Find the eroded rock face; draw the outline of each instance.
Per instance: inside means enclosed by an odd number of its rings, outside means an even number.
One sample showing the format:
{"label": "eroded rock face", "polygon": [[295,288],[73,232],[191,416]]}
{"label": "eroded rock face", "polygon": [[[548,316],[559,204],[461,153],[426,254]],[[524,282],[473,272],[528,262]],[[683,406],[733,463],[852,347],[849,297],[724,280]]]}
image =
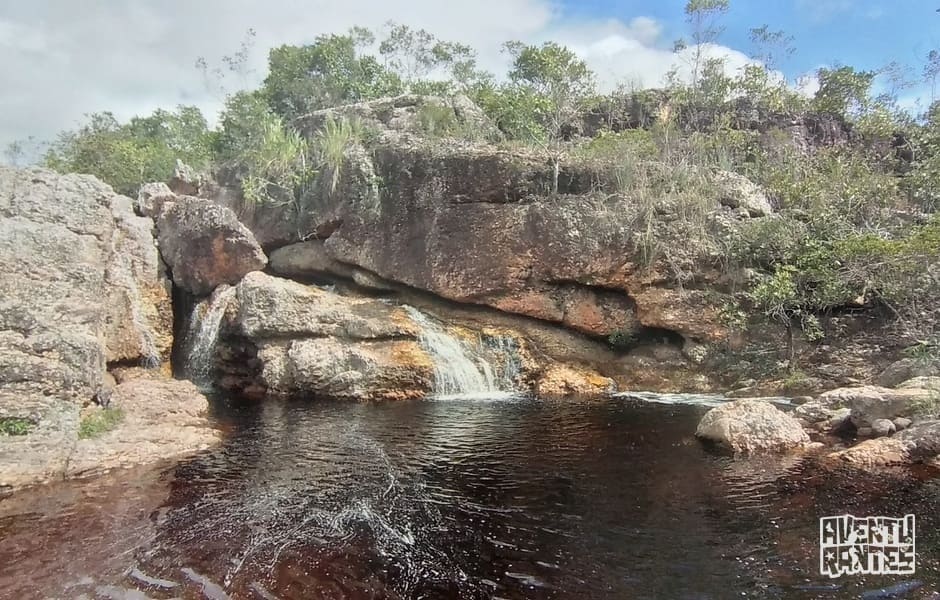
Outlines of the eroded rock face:
{"label": "eroded rock face", "polygon": [[158,240],[161,254],[169,266],[174,282],[196,296],[207,295],[220,284],[236,284],[245,274],[263,269],[267,263],[267,258],[250,230],[239,221],[234,212],[229,209],[203,199],[179,195],[174,201],[163,204],[157,218]]}
{"label": "eroded rock face", "polygon": [[431,390],[433,383],[433,364],[417,342],[419,331],[403,309],[375,300],[343,297],[319,288],[253,271],[236,288],[236,302],[223,337],[223,385],[235,391],[263,389],[265,393],[280,395],[314,395],[346,399],[398,399],[422,396]]}
{"label": "eroded rock face", "polygon": [[696,431],[696,437],[716,443],[734,452],[783,451],[801,448],[811,441],[797,420],[777,408],[768,402],[754,399],[743,399],[730,402],[709,411],[701,420]]}
{"label": "eroded rock face", "polygon": [[115,194],[112,189],[91,176],[61,175],[42,169],[22,170],[0,167],[0,314],[0,419],[25,419],[31,426],[26,436],[0,436],[0,486],[47,480],[60,475],[77,439],[80,407],[101,392],[108,362],[156,366],[168,359],[172,344],[173,319],[169,284],[154,241],[152,219],[134,216],[132,200]]}

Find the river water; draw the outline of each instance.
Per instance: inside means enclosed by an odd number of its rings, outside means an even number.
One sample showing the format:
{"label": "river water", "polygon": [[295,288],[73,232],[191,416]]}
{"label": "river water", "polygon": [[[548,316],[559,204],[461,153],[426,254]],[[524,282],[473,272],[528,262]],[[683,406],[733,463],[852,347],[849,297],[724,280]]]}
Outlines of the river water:
{"label": "river water", "polygon": [[[551,402],[529,399],[423,401],[380,404],[273,402],[248,406],[215,401],[215,418],[226,434],[222,446],[175,465],[122,471],[93,481],[62,483],[0,500],[0,598],[691,598],[857,598],[865,592],[901,582],[923,583],[906,597],[925,598],[939,586],[940,481],[928,473],[903,470],[870,475],[823,469],[811,462],[785,458],[734,460],[705,451],[692,435],[705,407],[617,398],[590,402]],[[818,517],[845,513],[864,516],[917,514],[918,569],[915,576],[825,579],[818,574]]]}

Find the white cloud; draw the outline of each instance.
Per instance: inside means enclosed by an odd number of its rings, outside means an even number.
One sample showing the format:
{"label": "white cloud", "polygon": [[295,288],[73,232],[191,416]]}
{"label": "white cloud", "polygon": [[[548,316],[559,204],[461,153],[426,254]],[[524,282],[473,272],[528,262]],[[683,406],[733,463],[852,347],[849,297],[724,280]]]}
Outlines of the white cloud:
{"label": "white cloud", "polygon": [[[384,0],[269,0],[263,4],[250,0],[138,0],[98,0],[93,6],[71,0],[34,0],[30,2],[7,2],[0,6],[0,80],[5,84],[0,100],[0,149],[12,140],[32,136],[46,140],[64,128],[74,127],[86,113],[110,109],[121,119],[181,103],[196,104],[211,113],[219,108],[222,98],[208,91],[193,62],[200,56],[217,65],[223,55],[235,52],[250,27],[257,32],[250,63],[254,72],[248,84],[255,85],[263,77],[268,49],[277,45],[307,43],[320,33],[343,31],[356,24],[379,30],[388,19],[429,30],[442,38],[468,43],[480,52],[480,65],[495,72],[506,72],[507,58],[501,51],[501,42],[516,39],[532,43],[551,39],[570,46],[595,69],[604,88],[623,81],[657,86],[676,61],[658,21],[641,15],[628,21],[610,20],[573,21],[561,14],[553,0],[453,0],[443,4],[437,0],[413,0],[391,3]],[[743,54],[723,46],[708,47],[708,54],[726,57],[730,70],[736,70],[749,59]]]}

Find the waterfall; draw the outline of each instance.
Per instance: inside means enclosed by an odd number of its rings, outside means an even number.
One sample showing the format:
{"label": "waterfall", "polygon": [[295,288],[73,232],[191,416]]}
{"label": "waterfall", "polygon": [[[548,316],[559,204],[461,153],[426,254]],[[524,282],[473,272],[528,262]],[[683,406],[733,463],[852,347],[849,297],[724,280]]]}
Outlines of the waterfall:
{"label": "waterfall", "polygon": [[487,340],[463,341],[448,333],[441,325],[411,306],[403,306],[420,329],[419,343],[431,356],[435,369],[434,392],[438,398],[472,397],[487,398],[508,397],[514,395],[514,383],[520,369],[514,340],[507,337],[492,337]]}
{"label": "waterfall", "polygon": [[234,287],[223,285],[216,289],[210,297],[202,301],[194,308],[186,338],[186,346],[188,350],[186,354],[186,371],[192,381],[201,387],[212,387],[212,372],[218,335],[223,316],[234,298],[236,291]]}

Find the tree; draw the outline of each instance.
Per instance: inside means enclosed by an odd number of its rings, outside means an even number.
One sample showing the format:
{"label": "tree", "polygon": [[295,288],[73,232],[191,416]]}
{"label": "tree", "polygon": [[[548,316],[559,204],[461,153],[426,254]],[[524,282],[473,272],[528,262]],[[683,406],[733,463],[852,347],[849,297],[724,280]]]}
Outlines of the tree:
{"label": "tree", "polygon": [[[379,44],[379,54],[384,57],[386,66],[398,75],[407,89],[411,91],[419,91],[448,92],[454,83],[465,89],[474,81],[481,77],[481,72],[476,69],[476,53],[468,46],[453,42],[442,41],[423,29],[417,30],[389,21],[387,37]],[[431,82],[427,81],[428,76],[436,72],[449,75],[452,81],[438,80]]]}
{"label": "tree", "polygon": [[213,137],[201,112],[195,107],[180,106],[175,112],[158,110],[148,117],[136,117],[126,124],[121,124],[112,113],[106,112],[89,115],[86,123],[77,130],[64,132],[50,146],[44,159],[45,165],[63,172],[76,172],[93,174],[113,187],[117,192],[128,195],[135,195],[140,185],[152,181],[166,181],[172,176],[177,158],[197,169],[206,168],[212,157]]}
{"label": "tree", "polygon": [[934,49],[928,53],[926,62],[923,68],[923,77],[925,82],[930,84],[931,92],[931,103],[936,99],[936,86],[938,77],[940,77],[940,51]]}
{"label": "tree", "polygon": [[[724,28],[718,24],[719,18],[729,11],[729,0],[688,0],[684,9],[687,22],[691,26],[692,44],[691,60],[693,100],[697,99],[700,83],[707,54],[707,46],[715,43],[723,32]],[[685,49],[685,44],[681,40],[677,43],[678,49]]]}
{"label": "tree", "polygon": [[788,58],[794,54],[795,50],[793,44],[794,38],[781,30],[770,30],[768,25],[764,24],[760,27],[750,29],[750,38],[754,48],[753,56],[762,62],[767,71],[778,69],[781,58]]}
{"label": "tree", "polygon": [[226,68],[220,66],[210,67],[206,58],[201,56],[196,59],[195,66],[202,74],[205,86],[208,91],[219,97],[227,95],[225,80],[228,75],[235,75],[238,79],[238,86],[242,88],[247,86],[249,77],[253,71],[250,67],[249,61],[256,34],[255,29],[249,28],[246,33],[237,51],[230,55],[222,56],[222,62]]}
{"label": "tree", "polygon": [[[531,99],[532,95],[543,99],[539,119],[545,132],[551,152],[554,171],[553,182],[553,193],[557,193],[562,147],[565,131],[578,117],[585,101],[594,94],[595,86],[594,74],[580,58],[568,48],[552,42],[546,42],[540,46],[526,45],[520,42],[510,42],[505,45],[506,50],[514,58],[509,76],[513,84],[520,87],[520,98]],[[532,102],[536,107],[539,103]]]}
{"label": "tree", "polygon": [[360,54],[360,48],[374,41],[372,34],[364,29],[356,28],[344,35],[324,35],[317,37],[313,44],[302,46],[285,45],[271,50],[269,57],[269,73],[264,82],[263,89],[273,110],[289,124],[299,117],[319,109],[401,93],[403,87],[400,77],[381,64],[374,56]]}
{"label": "tree", "polygon": [[820,86],[814,97],[814,108],[822,112],[834,113],[846,117],[859,115],[868,105],[870,90],[876,74],[871,71],[857,71],[852,67],[844,66],[833,68],[820,68],[817,73]]}

